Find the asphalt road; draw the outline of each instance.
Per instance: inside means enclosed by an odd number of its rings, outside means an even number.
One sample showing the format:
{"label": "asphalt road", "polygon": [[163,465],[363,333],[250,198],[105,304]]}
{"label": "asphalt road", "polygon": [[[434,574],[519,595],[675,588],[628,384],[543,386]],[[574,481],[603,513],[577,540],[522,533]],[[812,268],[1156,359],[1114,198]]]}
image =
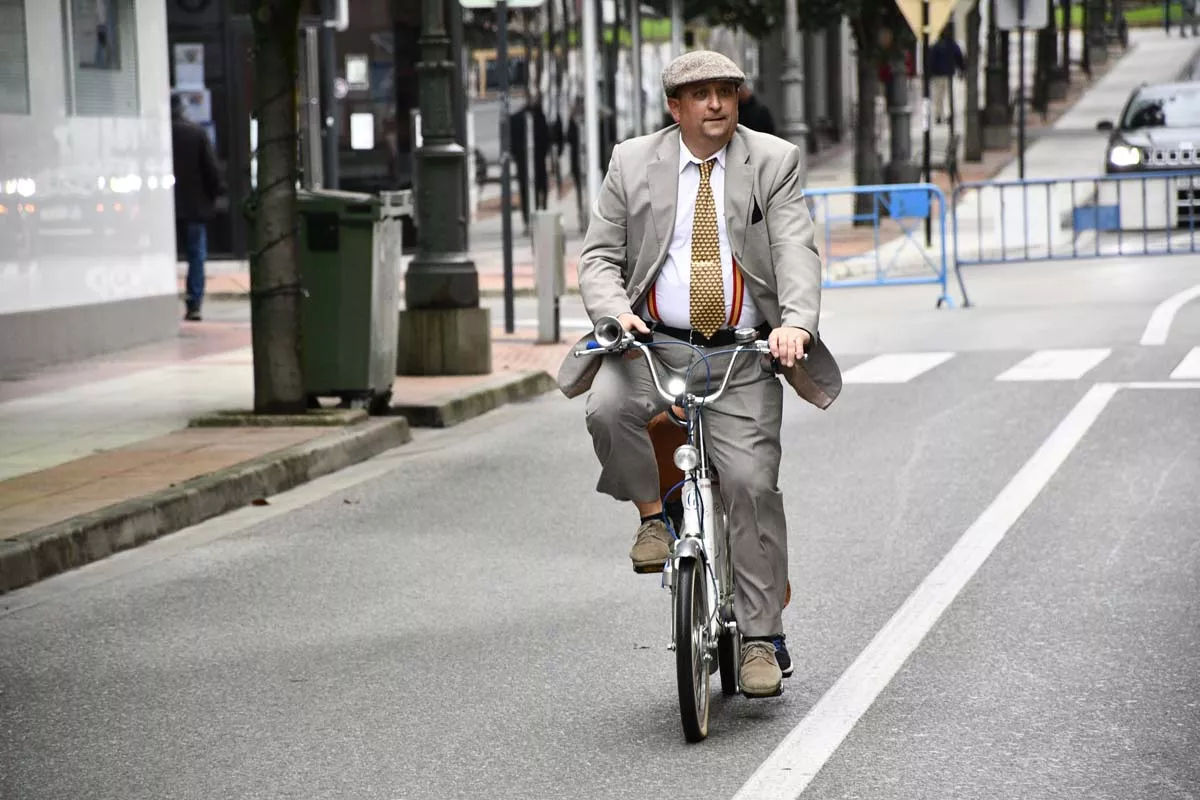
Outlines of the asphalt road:
{"label": "asphalt road", "polygon": [[778,700],[715,699],[711,738],[697,746],[681,739],[669,638],[669,599],[655,577],[633,575],[627,560],[635,513],[593,493],[597,470],[582,423],[582,402],[548,396],[445,431],[422,431],[412,444],[279,497],[0,599],[0,797],[13,800],[52,798],[539,798],[774,797],[834,798],[1200,798],[1200,492],[1200,362],[1187,366],[1200,337],[1200,300],[1180,305],[1159,345],[1141,343],[1160,303],[1200,283],[1194,257],[976,269],[968,274],[974,309],[934,310],[930,287],[826,292],[823,332],[848,377],[844,395],[826,413],[788,399],[782,484],[791,522],[789,571],[795,592],[784,622],[797,669]]}

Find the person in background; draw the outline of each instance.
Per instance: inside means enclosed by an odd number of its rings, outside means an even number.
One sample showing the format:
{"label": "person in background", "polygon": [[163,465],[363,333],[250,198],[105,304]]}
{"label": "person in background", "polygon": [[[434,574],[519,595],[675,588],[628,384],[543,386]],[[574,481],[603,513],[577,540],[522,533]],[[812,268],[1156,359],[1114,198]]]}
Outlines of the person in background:
{"label": "person in background", "polygon": [[569,160],[571,176],[575,188],[579,225],[579,229],[582,233],[586,226],[586,218],[584,212],[583,196],[584,180],[582,172],[582,130],[584,110],[584,103],[582,98],[576,98],[572,108],[565,136],[565,140],[569,153]]}
{"label": "person in background", "polygon": [[176,233],[177,249],[180,242],[188,265],[186,284],[186,306],[185,321],[200,321],[205,285],[205,265],[207,254],[207,223],[214,218],[217,199],[224,193],[225,187],[207,130],[184,117],[182,98],[178,95],[171,95],[171,111]]}
{"label": "person in background", "polygon": [[775,135],[776,130],[773,118],[768,107],[758,99],[751,84],[748,80],[739,87],[738,114],[739,123],[746,127],[759,132]]}
{"label": "person in background", "polygon": [[1200,31],[1198,27],[1197,0],[1181,0],[1180,7],[1181,11],[1180,28],[1180,35],[1182,39],[1187,37],[1187,27],[1190,22],[1193,37],[1200,36]]}
{"label": "person in background", "polygon": [[954,39],[952,29],[947,25],[929,51],[929,68],[932,84],[934,113],[936,123],[940,124],[949,119],[949,111],[946,107],[950,93],[953,89],[953,80],[956,75],[961,76],[965,74],[966,65],[964,56],[960,47]]}
{"label": "person in background", "polygon": [[[550,148],[550,129],[538,97],[533,95],[524,109],[510,115],[510,146],[517,179],[520,189],[519,194],[522,219],[528,234],[530,224],[530,211],[536,209],[545,209],[547,204],[549,179],[547,165]],[[533,156],[533,191],[529,191],[529,156],[526,126],[532,120]],[[530,193],[534,202],[531,210]]]}

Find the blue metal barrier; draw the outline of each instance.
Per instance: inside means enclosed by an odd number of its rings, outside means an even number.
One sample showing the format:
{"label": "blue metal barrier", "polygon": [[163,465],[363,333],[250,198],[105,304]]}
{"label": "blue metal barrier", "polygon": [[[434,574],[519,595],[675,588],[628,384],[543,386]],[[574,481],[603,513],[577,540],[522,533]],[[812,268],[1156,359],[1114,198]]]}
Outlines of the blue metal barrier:
{"label": "blue metal barrier", "polygon": [[1200,253],[1200,170],[1189,171],[1108,175],[1099,177],[967,183],[958,186],[953,195],[952,225],[954,266],[1048,260],[1064,260],[1127,255],[1143,256]]}
{"label": "blue metal barrier", "polygon": [[[942,288],[936,305],[954,305],[948,291],[948,249],[946,245],[946,226],[947,206],[945,195],[937,185],[921,183],[806,189],[805,196],[818,232],[816,239],[822,260],[822,284],[827,288],[893,285],[936,284]],[[856,243],[859,250],[849,255],[834,255],[836,234],[869,230],[871,237],[869,250]],[[925,248],[917,239],[923,238],[927,219],[932,227],[932,248]],[[960,274],[958,280],[964,306],[970,305]],[[833,276],[838,264],[853,275]],[[885,223],[894,229],[885,232]]]}

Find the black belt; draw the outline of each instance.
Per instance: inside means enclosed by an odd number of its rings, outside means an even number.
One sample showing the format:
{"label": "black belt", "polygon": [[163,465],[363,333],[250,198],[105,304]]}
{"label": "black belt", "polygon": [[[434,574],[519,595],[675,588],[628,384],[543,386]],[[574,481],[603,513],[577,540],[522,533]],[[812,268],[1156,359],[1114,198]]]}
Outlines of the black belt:
{"label": "black belt", "polygon": [[[659,332],[676,339],[698,346],[708,348],[732,346],[735,342],[735,330],[731,328],[724,328],[717,330],[710,338],[694,329],[686,329],[676,328],[653,322],[647,323],[653,332]],[[755,328],[759,339],[764,339],[768,337],[771,331],[770,323],[764,322]]]}

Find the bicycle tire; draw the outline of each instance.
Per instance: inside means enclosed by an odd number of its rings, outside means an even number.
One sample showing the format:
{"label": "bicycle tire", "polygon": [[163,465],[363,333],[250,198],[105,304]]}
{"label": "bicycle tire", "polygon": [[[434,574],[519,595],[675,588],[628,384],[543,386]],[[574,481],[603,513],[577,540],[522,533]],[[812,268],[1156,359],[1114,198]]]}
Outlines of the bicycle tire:
{"label": "bicycle tire", "polygon": [[704,657],[705,652],[704,631],[707,620],[706,583],[702,565],[695,558],[682,558],[677,566],[675,598],[676,662],[681,720],[686,741],[700,742],[708,736],[710,697],[710,673]]}

